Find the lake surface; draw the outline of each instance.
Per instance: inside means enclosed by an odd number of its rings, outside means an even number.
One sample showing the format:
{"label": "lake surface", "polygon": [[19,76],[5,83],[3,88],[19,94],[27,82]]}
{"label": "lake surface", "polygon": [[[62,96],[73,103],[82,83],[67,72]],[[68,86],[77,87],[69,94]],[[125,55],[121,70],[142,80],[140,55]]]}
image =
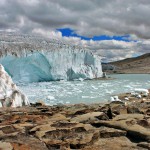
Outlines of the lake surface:
{"label": "lake surface", "polygon": [[61,103],[61,104],[65,104],[86,103],[94,103],[105,102],[109,100],[112,95],[116,95],[120,93],[130,92],[134,90],[136,88],[145,88],[150,89],[150,74],[118,74],[116,75],[108,75],[111,77],[116,79],[112,80],[95,80],[75,81],[65,81],[47,82],[43,82],[26,84],[22,84],[18,85],[21,90],[26,94],[30,101],[31,102],[36,102],[41,100],[45,102],[45,104],[49,105],[53,105]]}

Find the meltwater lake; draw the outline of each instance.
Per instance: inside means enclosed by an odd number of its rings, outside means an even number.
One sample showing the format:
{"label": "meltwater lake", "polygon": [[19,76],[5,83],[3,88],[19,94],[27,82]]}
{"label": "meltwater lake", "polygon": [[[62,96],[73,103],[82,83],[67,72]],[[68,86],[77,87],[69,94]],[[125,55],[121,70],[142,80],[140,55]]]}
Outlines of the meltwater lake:
{"label": "meltwater lake", "polygon": [[96,103],[107,102],[110,98],[111,96],[116,95],[121,93],[130,92],[134,90],[136,88],[143,88],[150,89],[150,74],[116,74],[114,75],[110,75],[108,76],[115,79],[111,80],[95,80],[75,81],[64,81],[46,82],[42,82],[26,84],[20,84],[18,85],[19,87],[27,96],[32,103],[39,101],[43,101],[43,102],[48,105],[65,104],[87,103],[86,104],[92,103]]}

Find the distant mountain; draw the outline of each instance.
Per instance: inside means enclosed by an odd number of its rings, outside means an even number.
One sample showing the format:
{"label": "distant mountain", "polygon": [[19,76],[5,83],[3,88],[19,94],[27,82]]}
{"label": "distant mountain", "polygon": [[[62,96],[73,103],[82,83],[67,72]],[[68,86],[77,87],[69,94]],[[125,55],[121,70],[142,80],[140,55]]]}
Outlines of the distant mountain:
{"label": "distant mountain", "polygon": [[150,53],[146,53],[146,54],[136,57],[132,58],[128,58],[123,60],[112,62],[105,64],[103,64],[103,71],[105,71],[111,73],[150,73]]}

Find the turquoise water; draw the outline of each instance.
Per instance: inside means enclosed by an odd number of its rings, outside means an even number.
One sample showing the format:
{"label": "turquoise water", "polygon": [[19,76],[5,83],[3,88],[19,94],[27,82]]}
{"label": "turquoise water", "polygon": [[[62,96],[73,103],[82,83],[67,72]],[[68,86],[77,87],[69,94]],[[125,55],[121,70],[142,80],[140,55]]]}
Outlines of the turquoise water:
{"label": "turquoise water", "polygon": [[20,84],[19,86],[23,92],[27,95],[30,101],[30,102],[34,102],[42,100],[43,101],[48,105],[54,105],[60,103],[65,104],[86,103],[92,103],[105,102],[109,100],[112,95],[116,95],[120,93],[129,92],[133,91],[136,88],[145,88],[150,89],[150,74],[118,74],[116,75],[108,75],[111,77],[116,79],[112,80],[96,80],[76,81],[66,81],[48,82],[44,82],[25,84]]}

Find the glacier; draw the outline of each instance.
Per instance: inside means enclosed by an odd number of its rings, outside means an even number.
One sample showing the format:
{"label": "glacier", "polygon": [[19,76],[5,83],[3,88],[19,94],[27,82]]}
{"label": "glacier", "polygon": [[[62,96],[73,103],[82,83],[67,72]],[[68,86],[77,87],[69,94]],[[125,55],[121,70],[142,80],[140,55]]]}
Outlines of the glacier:
{"label": "glacier", "polygon": [[27,105],[30,105],[28,98],[20,91],[16,85],[17,84],[14,84],[11,78],[4,69],[4,68],[0,63],[0,107],[19,107]]}
{"label": "glacier", "polygon": [[86,79],[90,79],[102,77],[101,56],[96,55],[89,50],[85,49],[81,47],[77,46],[57,40],[51,40],[38,36],[25,35],[17,34],[19,35],[13,34],[6,34],[2,33],[4,34],[0,34],[0,62],[5,68],[5,69],[15,82],[23,82],[28,83],[35,82],[50,81],[65,80]]}

